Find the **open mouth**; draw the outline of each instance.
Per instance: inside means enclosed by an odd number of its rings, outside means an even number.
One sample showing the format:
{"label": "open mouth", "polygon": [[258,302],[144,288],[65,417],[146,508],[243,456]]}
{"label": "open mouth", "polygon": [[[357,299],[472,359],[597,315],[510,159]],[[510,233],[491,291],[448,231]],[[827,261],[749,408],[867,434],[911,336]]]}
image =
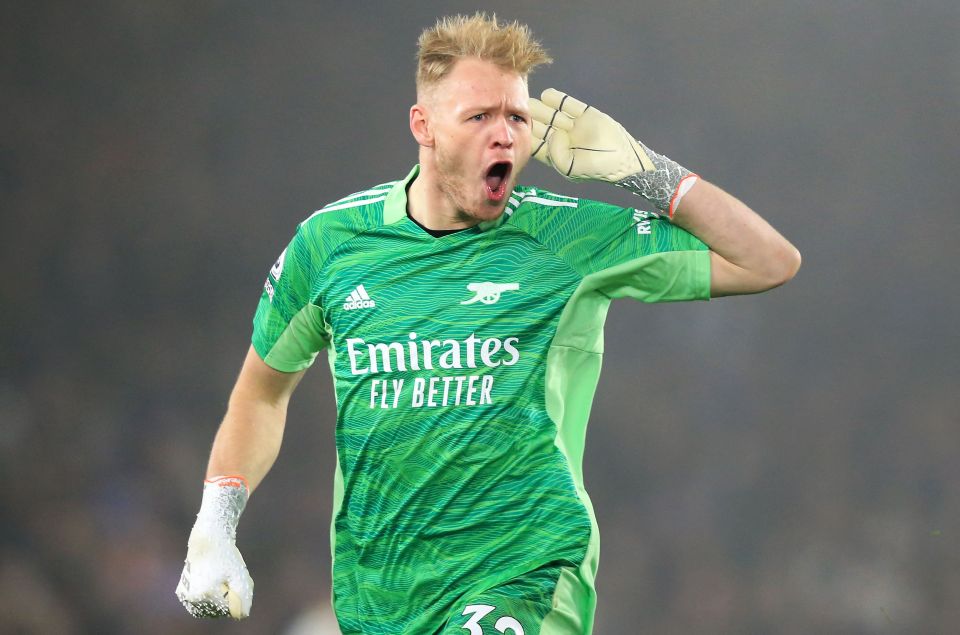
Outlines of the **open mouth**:
{"label": "open mouth", "polygon": [[513,165],[509,162],[497,162],[490,166],[485,175],[485,185],[487,193],[489,199],[497,201],[503,200],[506,194],[506,188]]}

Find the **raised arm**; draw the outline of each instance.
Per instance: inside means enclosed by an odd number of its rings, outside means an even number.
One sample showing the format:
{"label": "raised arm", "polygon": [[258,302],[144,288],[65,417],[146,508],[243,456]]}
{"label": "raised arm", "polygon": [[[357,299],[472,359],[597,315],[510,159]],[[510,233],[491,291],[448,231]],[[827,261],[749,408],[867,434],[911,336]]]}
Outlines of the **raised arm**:
{"label": "raised arm", "polygon": [[800,252],[758,214],[736,198],[709,182],[700,178],[685,195],[674,210],[673,223],[688,231],[711,248],[711,297],[762,292],[785,283],[794,276],[800,265]]}
{"label": "raised arm", "polygon": [[658,154],[639,142],[611,117],[555,89],[547,89],[539,100],[531,98],[533,157],[553,167],[569,180],[593,180],[611,183],[646,198],[673,222],[698,238],[711,249],[711,296],[757,293],[780,285],[793,277],[800,265],[800,253],[761,217],[740,201],[664,156]]}
{"label": "raised arm", "polygon": [[248,616],[252,605],[253,583],[242,557],[235,545],[237,525],[251,491],[260,483],[275,461],[280,448],[289,400],[304,372],[282,373],[269,368],[251,346],[230,397],[227,413],[216,435],[208,465],[200,510],[188,541],[188,552],[176,595],[194,617],[228,617],[240,619]]}

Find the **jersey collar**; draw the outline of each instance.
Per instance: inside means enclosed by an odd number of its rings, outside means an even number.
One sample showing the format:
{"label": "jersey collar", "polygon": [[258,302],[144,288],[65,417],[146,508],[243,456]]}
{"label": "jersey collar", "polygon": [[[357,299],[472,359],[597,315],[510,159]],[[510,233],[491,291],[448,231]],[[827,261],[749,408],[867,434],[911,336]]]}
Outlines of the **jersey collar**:
{"label": "jersey collar", "polygon": [[384,203],[383,214],[383,221],[384,225],[390,225],[407,218],[406,210],[407,206],[407,188],[412,181],[419,173],[420,166],[417,163],[404,179],[396,182],[389,192]]}

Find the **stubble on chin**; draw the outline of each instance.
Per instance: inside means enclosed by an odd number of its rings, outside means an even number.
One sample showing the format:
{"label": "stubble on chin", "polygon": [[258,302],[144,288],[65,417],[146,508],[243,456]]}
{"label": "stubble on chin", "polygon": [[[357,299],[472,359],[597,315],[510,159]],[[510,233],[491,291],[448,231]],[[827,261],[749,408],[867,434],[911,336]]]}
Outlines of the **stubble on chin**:
{"label": "stubble on chin", "polygon": [[438,187],[442,193],[453,205],[460,220],[480,220],[467,201],[466,192],[467,187],[463,175],[463,165],[454,155],[449,155],[437,147],[436,159]]}
{"label": "stubble on chin", "polygon": [[[453,204],[459,220],[473,223],[497,219],[504,211],[507,201],[495,202],[479,195],[471,205],[470,187],[464,174],[463,165],[457,154],[447,154],[442,148],[436,147],[436,169],[438,186],[443,195]],[[474,189],[480,190],[479,182]]]}

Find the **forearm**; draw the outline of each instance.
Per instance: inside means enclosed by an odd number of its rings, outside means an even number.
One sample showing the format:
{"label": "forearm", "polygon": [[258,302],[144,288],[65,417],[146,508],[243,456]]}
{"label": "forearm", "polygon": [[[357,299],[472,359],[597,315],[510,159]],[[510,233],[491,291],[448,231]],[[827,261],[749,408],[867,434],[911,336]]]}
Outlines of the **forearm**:
{"label": "forearm", "polygon": [[286,404],[264,403],[234,395],[215,438],[209,460],[206,474],[207,478],[223,475],[237,475],[245,478],[251,492],[258,486],[272,466],[278,455],[282,439],[286,416]]}
{"label": "forearm", "polygon": [[248,617],[252,603],[253,581],[235,544],[239,519],[245,507],[254,479],[261,480],[273,459],[269,457],[272,434],[262,434],[265,428],[249,426],[248,422],[259,423],[259,418],[250,419],[249,414],[257,414],[245,403],[237,404],[232,396],[228,412],[216,436],[210,460],[200,509],[189,539],[187,557],[176,594],[189,613],[197,618],[217,618],[229,615],[237,619]]}
{"label": "forearm", "polygon": [[738,199],[694,174],[671,159],[653,151],[641,143],[637,142],[654,167],[620,180],[615,184],[642,196],[653,203],[676,224],[697,237],[711,249],[711,297],[762,292],[780,285],[793,277],[800,264],[799,252],[767,222]]}
{"label": "forearm", "polygon": [[792,278],[800,264],[800,255],[797,249],[753,210],[733,196],[701,178],[686,194],[679,203],[672,218],[673,223],[685,229],[705,243],[714,252],[712,288],[713,296],[760,292],[780,285]]}
{"label": "forearm", "polygon": [[296,373],[282,373],[267,366],[252,347],[248,351],[244,364],[230,397],[227,413],[216,435],[207,468],[207,478],[215,476],[244,476],[251,492],[257,487],[272,466],[279,452],[285,424],[289,399],[303,375],[303,371]]}

